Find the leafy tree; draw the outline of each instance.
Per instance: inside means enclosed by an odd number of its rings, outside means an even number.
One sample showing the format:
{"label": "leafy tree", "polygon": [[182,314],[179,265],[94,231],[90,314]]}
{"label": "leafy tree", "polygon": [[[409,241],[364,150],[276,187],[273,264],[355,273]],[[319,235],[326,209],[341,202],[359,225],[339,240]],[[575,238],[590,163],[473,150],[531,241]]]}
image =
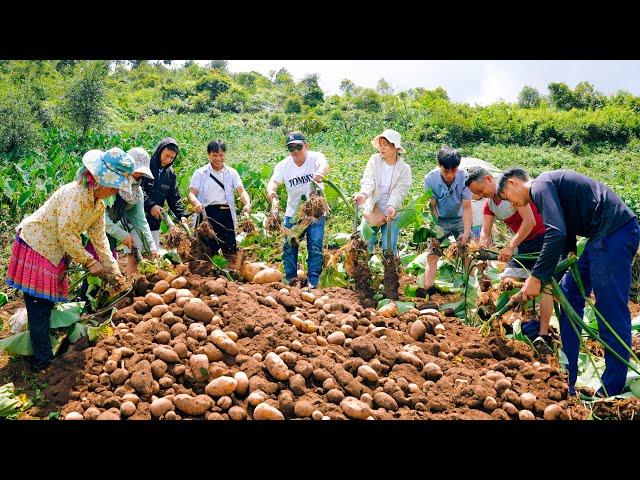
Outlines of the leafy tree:
{"label": "leafy tree", "polygon": [[345,95],[350,95],[355,92],[356,88],[356,86],[354,82],[349,79],[344,78],[341,82],[339,87],[341,92]]}
{"label": "leafy tree", "polygon": [[393,89],[389,83],[383,78],[381,78],[378,82],[376,88],[377,92],[382,95],[389,95],[393,94]]}
{"label": "leafy tree", "polygon": [[286,113],[301,113],[302,109],[302,103],[300,99],[296,97],[289,97],[286,101],[284,107],[285,114]]}
{"label": "leafy tree", "polygon": [[104,69],[99,62],[87,64],[76,79],[70,86],[65,94],[62,109],[63,116],[66,116],[74,127],[80,131],[83,138],[91,127],[101,127],[104,123],[106,115],[105,102],[105,85],[104,81],[105,75]]}
{"label": "leafy tree", "polygon": [[288,86],[293,84],[294,82],[292,75],[284,68],[282,68],[274,75],[274,83],[279,87]]}
{"label": "leafy tree", "polygon": [[549,98],[552,106],[562,110],[569,110],[576,106],[576,100],[572,91],[564,82],[553,82],[548,84]]}
{"label": "leafy tree", "polygon": [[370,112],[376,112],[381,110],[381,105],[380,98],[376,91],[367,87],[360,92],[354,98],[354,105],[357,109],[364,110]]}
{"label": "leafy tree", "polygon": [[602,108],[605,104],[606,100],[604,95],[600,92],[596,90],[592,84],[586,81],[578,83],[574,91],[574,95],[575,103],[577,108],[594,109]]}
{"label": "leafy tree", "polygon": [[322,103],[324,99],[324,95],[322,90],[318,84],[318,74],[310,74],[305,77],[301,82],[302,99],[304,104],[309,106],[314,107]]}
{"label": "leafy tree", "polygon": [[215,71],[209,71],[196,82],[195,89],[198,92],[208,92],[212,100],[215,100],[218,95],[229,90],[232,84],[232,80],[230,78]]}
{"label": "leafy tree", "polygon": [[140,68],[141,67],[145,65],[147,65],[150,63],[146,60],[129,60],[129,63],[132,69]]}
{"label": "leafy tree", "polygon": [[228,73],[228,67],[229,61],[227,60],[211,60],[208,65],[210,69],[218,70],[219,71],[224,73]]}
{"label": "leafy tree", "polygon": [[541,101],[539,91],[533,87],[529,86],[524,86],[520,92],[518,96],[518,105],[523,108],[533,108],[538,107]]}
{"label": "leafy tree", "polygon": [[40,125],[39,125],[30,105],[20,93],[15,91],[12,91],[0,96],[0,118],[4,119],[0,123],[0,152],[21,154],[33,148],[38,144],[42,134]]}

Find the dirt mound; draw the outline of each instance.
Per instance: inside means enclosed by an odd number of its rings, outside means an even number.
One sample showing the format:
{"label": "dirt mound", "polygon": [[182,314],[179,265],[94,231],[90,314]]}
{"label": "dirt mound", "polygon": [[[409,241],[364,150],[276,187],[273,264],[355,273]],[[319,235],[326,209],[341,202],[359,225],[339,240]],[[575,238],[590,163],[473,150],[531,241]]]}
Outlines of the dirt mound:
{"label": "dirt mound", "polygon": [[[461,419],[494,419],[543,418],[547,406],[556,404],[556,419],[586,419],[590,413],[583,405],[567,397],[567,385],[559,366],[537,361],[534,351],[522,342],[506,340],[493,333],[485,338],[457,318],[441,315],[422,315],[415,309],[392,318],[383,318],[375,309],[362,307],[355,292],[338,287],[310,292],[280,284],[243,284],[187,271],[179,277],[164,276],[164,281],[181,288],[158,295],[144,292],[116,314],[114,334],[81,351],[72,351],[55,361],[47,376],[48,384],[41,394],[50,401],[49,410],[60,408],[62,418],[74,411],[88,418],[170,419],[193,418],[222,419],[288,418]],[[439,295],[430,300],[451,301],[451,296]],[[24,362],[11,362],[17,373]],[[156,284],[149,281],[146,288],[150,291]],[[42,413],[32,409],[32,417]]]}

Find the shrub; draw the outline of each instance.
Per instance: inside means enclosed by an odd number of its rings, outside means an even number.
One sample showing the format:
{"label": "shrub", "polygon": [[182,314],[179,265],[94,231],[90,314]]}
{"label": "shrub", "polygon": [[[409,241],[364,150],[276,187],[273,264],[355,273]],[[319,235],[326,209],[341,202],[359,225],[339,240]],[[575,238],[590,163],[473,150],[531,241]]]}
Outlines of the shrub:
{"label": "shrub", "polygon": [[289,97],[285,102],[284,109],[285,113],[301,113],[302,109],[302,104],[301,100],[297,97]]}
{"label": "shrub", "polygon": [[42,129],[37,120],[28,102],[16,92],[12,92],[0,97],[0,129],[0,152],[21,154],[35,147],[41,139],[42,135]]}

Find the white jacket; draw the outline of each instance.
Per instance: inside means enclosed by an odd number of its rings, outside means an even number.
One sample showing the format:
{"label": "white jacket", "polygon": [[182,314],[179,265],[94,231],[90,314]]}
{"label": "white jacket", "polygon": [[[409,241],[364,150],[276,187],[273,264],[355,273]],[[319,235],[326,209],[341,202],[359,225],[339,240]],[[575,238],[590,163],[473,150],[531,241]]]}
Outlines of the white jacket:
{"label": "white jacket", "polygon": [[[383,159],[379,153],[371,156],[365,168],[361,182],[360,193],[364,193],[367,197],[363,206],[363,214],[370,214],[381,195],[378,186],[380,182],[380,178]],[[388,204],[398,211],[402,205],[403,201],[409,190],[412,182],[411,167],[399,156],[391,182]]]}

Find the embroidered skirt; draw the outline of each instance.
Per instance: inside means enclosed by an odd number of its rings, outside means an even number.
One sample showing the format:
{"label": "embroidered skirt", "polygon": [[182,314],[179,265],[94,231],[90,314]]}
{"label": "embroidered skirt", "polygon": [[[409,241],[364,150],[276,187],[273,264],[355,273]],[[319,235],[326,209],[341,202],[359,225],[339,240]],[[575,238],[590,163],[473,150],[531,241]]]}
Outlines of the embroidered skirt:
{"label": "embroidered skirt", "polygon": [[48,260],[30,247],[23,239],[16,235],[8,268],[6,280],[8,285],[36,297],[55,302],[65,302],[68,298],[68,278],[65,272],[68,264],[67,256],[64,257],[56,267]]}

